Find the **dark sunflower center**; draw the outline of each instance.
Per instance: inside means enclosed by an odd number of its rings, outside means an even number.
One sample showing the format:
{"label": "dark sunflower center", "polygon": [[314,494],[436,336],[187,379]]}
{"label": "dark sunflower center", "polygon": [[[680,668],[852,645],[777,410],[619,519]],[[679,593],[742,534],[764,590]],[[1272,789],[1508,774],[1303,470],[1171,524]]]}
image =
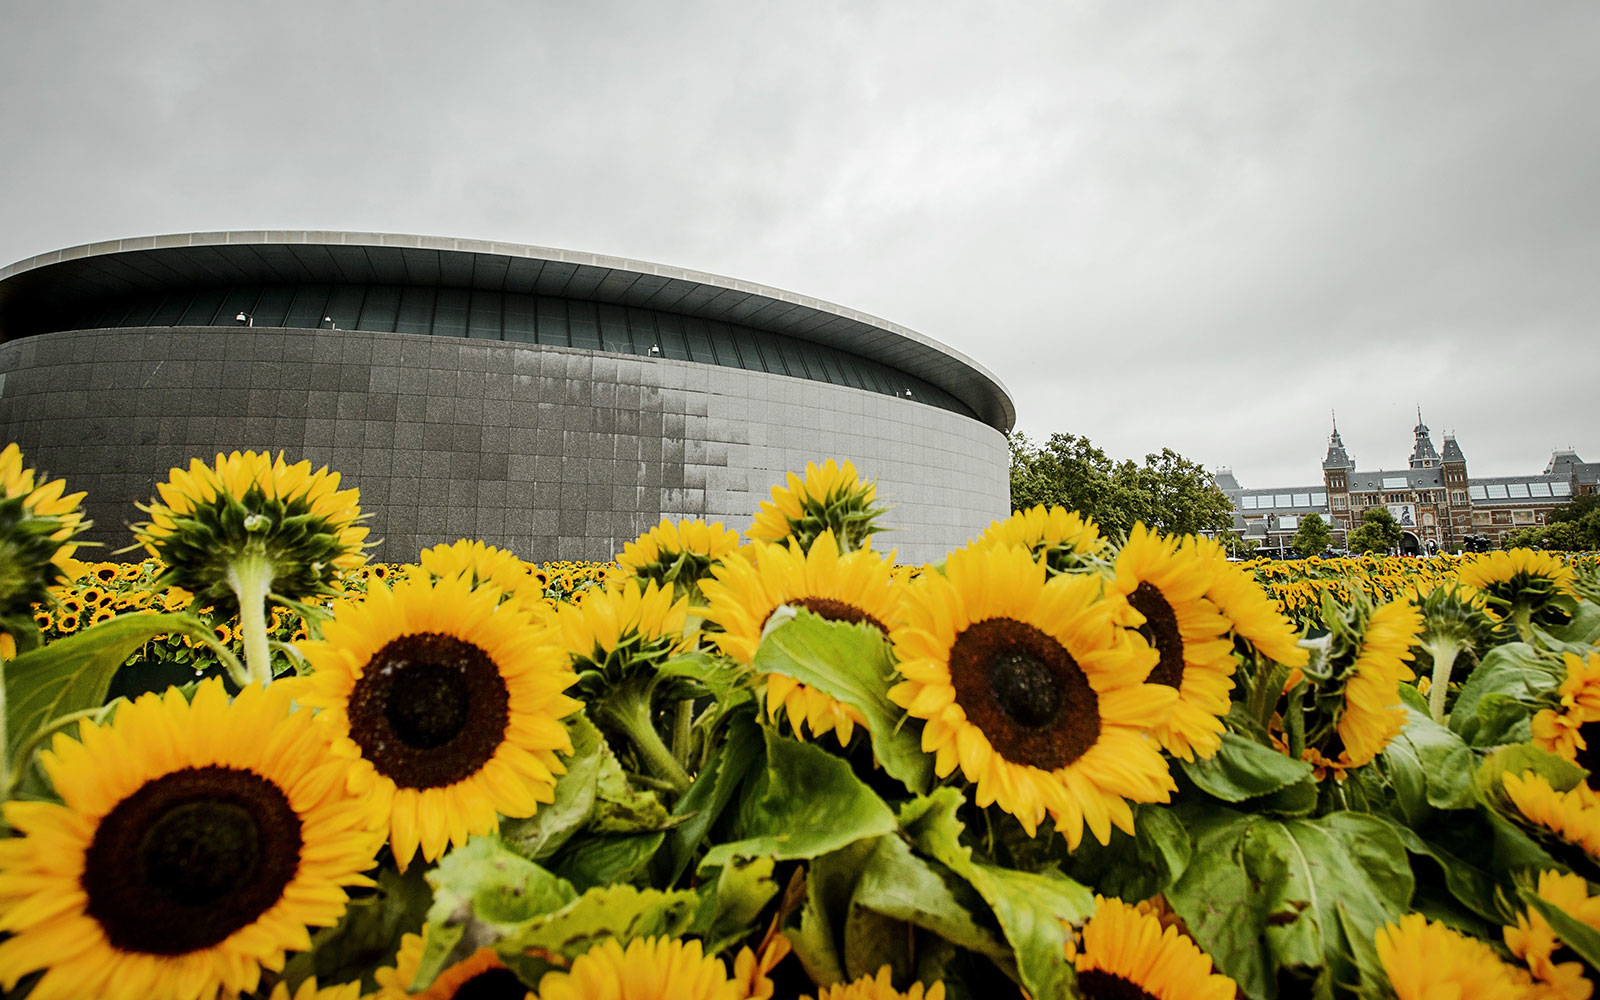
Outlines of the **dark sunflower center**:
{"label": "dark sunflower center", "polygon": [[495,663],[481,647],[454,637],[433,633],[404,635],[391,641],[372,657],[347,702],[351,736],[374,767],[401,787],[424,788],[448,786],[475,774],[493,755],[504,739],[509,719],[509,693]]}
{"label": "dark sunflower center", "polygon": [[864,610],[846,602],[830,598],[810,597],[795,598],[787,603],[804,608],[821,617],[833,621],[841,621],[853,624],[867,623],[887,635],[888,628],[875,617]]}
{"label": "dark sunflower center", "polygon": [[451,1000],[522,1000],[530,991],[509,968],[499,967],[486,970],[463,982],[452,995]]}
{"label": "dark sunflower center", "polygon": [[1046,725],[1054,719],[1060,707],[1061,692],[1053,672],[1025,652],[1017,651],[998,658],[992,670],[990,681],[993,695],[997,703],[1010,715],[1024,726],[1037,727]]}
{"label": "dark sunflower center", "polygon": [[957,636],[950,653],[951,678],[957,702],[1005,760],[1053,771],[1075,761],[1097,742],[1100,734],[1099,700],[1078,664],[1057,640],[1029,624],[1006,618],[993,618],[974,623]]}
{"label": "dark sunflower center", "polygon": [[1137,629],[1159,656],[1159,661],[1145,682],[1177,688],[1181,686],[1184,669],[1184,648],[1175,613],[1158,588],[1147,582],[1141,582],[1128,599],[1130,605],[1145,618],[1145,623]]}
{"label": "dark sunflower center", "polygon": [[1576,750],[1575,763],[1589,771],[1586,781],[1591,789],[1600,791],[1600,722],[1586,722],[1579,726],[1578,735],[1586,746]]}
{"label": "dark sunflower center", "polygon": [[1079,994],[1088,1000],[1155,1000],[1152,994],[1133,982],[1120,976],[1097,969],[1078,973],[1077,978]]}
{"label": "dark sunflower center", "polygon": [[443,745],[458,735],[465,724],[469,708],[467,692],[457,672],[441,664],[421,662],[412,664],[393,679],[384,712],[396,735],[409,746],[418,749],[432,749]]}
{"label": "dark sunflower center", "polygon": [[177,955],[211,947],[254,921],[277,902],[299,866],[302,841],[300,821],[279,786],[249,770],[211,766],[178,770],[149,781],[114,807],[98,825],[86,855],[81,883],[88,898],[86,909],[118,950]]}

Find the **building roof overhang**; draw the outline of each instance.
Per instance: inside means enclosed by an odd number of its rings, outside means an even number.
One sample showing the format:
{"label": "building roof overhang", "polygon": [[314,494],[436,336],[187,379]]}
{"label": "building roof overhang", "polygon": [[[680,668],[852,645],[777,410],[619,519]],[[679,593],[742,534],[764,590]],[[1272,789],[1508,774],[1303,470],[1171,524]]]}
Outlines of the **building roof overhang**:
{"label": "building roof overhang", "polygon": [[1016,422],[1015,404],[996,375],[956,350],[912,330],[853,309],[784,290],[713,274],[629,259],[529,245],[409,235],[310,231],[240,231],[167,235],[100,242],[40,254],[0,269],[0,329],[7,339],[39,331],[39,324],[85,296],[145,292],[200,284],[301,283],[426,285],[569,297],[672,312],[797,337],[881,362],[946,390],[994,428],[1008,432]]}

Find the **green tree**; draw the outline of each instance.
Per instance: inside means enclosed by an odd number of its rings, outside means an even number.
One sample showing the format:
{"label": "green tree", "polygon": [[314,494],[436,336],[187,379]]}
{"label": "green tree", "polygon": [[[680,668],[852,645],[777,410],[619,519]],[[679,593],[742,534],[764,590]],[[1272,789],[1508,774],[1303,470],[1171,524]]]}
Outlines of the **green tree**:
{"label": "green tree", "polygon": [[1118,463],[1083,436],[1056,432],[1040,446],[1021,434],[1011,435],[1011,502],[1014,509],[1059,505],[1093,518],[1110,535],[1125,535],[1137,521],[1167,533],[1184,534],[1227,527],[1232,522],[1232,505],[1202,466],[1168,449],[1146,456],[1142,465],[1126,460]]}
{"label": "green tree", "polygon": [[1370,507],[1363,515],[1361,524],[1350,532],[1347,539],[1347,547],[1354,552],[1387,552],[1400,544],[1404,533],[1391,512],[1385,507]]}
{"label": "green tree", "polygon": [[1313,513],[1302,518],[1291,543],[1293,550],[1303,558],[1320,554],[1329,547],[1331,540],[1331,531],[1327,523],[1317,514]]}
{"label": "green tree", "polygon": [[1244,537],[1230,529],[1223,531],[1215,537],[1232,558],[1247,559],[1255,555],[1258,544]]}

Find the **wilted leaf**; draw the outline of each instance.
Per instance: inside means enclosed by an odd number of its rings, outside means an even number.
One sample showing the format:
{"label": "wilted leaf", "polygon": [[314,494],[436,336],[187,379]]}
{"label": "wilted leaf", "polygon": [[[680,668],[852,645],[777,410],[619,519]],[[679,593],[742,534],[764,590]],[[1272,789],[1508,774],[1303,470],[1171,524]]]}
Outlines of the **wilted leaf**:
{"label": "wilted leaf", "polygon": [[429,927],[422,960],[411,987],[414,991],[427,987],[445,967],[517,930],[518,926],[542,914],[557,910],[578,897],[571,884],[509,849],[495,836],[479,835],[447,854],[427,877],[435,898],[428,912]]}

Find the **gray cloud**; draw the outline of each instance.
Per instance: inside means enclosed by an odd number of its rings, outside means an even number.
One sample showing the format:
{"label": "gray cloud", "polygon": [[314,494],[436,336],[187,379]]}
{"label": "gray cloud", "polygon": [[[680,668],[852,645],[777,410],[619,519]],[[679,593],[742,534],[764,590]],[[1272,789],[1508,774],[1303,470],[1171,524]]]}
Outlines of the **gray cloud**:
{"label": "gray cloud", "polygon": [[1475,472],[1533,472],[1558,443],[1600,456],[1590,385],[1600,357],[1590,326],[1600,311],[1600,138],[1590,104],[1600,85],[1593,49],[1600,9],[1584,3],[1029,5],[832,3],[787,7],[745,4],[11,5],[0,18],[1,259],[97,239],[169,231],[273,227],[425,232],[572,247],[708,269],[832,299],[914,327],[977,358],[1010,385],[1026,433],[1083,432],[1114,454],[1133,456],[1168,445],[1257,486],[1315,481],[1331,407],[1363,467],[1403,463],[1418,402],[1436,432],[1455,427]]}

